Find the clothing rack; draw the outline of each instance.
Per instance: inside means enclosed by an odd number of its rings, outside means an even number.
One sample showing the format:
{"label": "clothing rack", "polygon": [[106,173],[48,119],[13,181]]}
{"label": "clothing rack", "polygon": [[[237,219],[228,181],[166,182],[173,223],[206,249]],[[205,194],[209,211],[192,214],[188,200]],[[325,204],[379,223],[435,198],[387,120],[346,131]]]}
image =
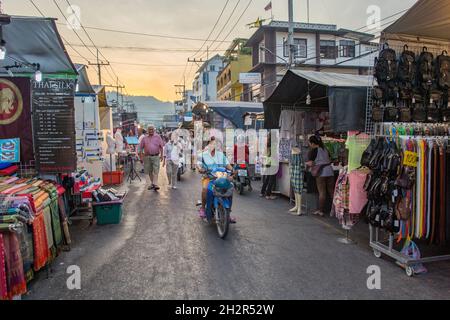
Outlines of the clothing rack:
{"label": "clothing rack", "polygon": [[385,135],[387,131],[389,131],[392,129],[397,129],[398,127],[402,128],[407,128],[417,130],[424,130],[435,129],[439,128],[445,135],[443,136],[450,136],[450,124],[426,123],[406,123],[398,122],[392,123],[378,123],[374,125],[374,130],[371,136],[376,137],[381,135]]}
{"label": "clothing rack", "polygon": [[[380,241],[380,228],[370,225],[369,231],[370,233],[370,246],[373,250],[374,256],[377,258],[381,258],[383,254],[395,260],[400,267],[404,268],[408,277],[412,277],[415,275],[414,266],[420,264],[445,261],[450,261],[450,255],[446,255],[434,256],[417,259],[412,258],[395,249],[394,250],[395,240],[395,234],[391,232],[389,234],[389,239],[387,243]],[[383,134],[376,134],[375,137],[381,137],[393,139],[399,139],[403,140],[410,139],[415,140],[419,139],[424,140],[437,140],[439,139],[448,141],[450,138],[449,136],[395,136]]]}

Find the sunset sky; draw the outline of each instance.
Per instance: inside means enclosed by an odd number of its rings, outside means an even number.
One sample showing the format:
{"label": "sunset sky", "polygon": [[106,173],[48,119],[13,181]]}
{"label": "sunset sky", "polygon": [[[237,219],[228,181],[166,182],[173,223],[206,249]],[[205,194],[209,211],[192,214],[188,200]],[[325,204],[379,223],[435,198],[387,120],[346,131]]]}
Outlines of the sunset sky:
{"label": "sunset sky", "polygon": [[[194,38],[198,40],[186,40],[123,34],[87,29],[93,41],[111,64],[129,94],[138,95],[152,95],[162,100],[172,101],[176,98],[174,85],[181,83],[184,73],[189,88],[197,66],[190,63],[185,69],[187,58],[195,54],[210,33],[227,0],[68,0],[71,4],[81,7],[81,21],[84,26],[174,37]],[[389,0],[311,0],[310,16],[311,22],[322,23],[332,23],[344,28],[356,29],[366,25],[367,16],[366,12],[368,5],[378,5],[381,9],[382,19],[412,6],[416,1],[412,0],[395,1]],[[270,17],[270,12],[265,12],[264,8],[271,0],[230,0],[220,21],[211,36],[212,40],[218,39],[211,47],[222,53],[234,37],[249,37],[254,31],[245,25],[258,19]],[[29,0],[2,0],[3,12],[12,15],[40,16]],[[60,24],[66,22],[53,1],[56,1],[67,16],[69,15],[67,0],[33,0],[46,16],[58,18]],[[58,25],[60,32],[82,56],[91,61],[96,59],[82,44],[73,31],[63,25]],[[287,0],[273,0],[273,13],[276,20],[287,20]],[[306,0],[295,0],[295,21],[306,21]],[[87,63],[84,59],[68,47],[74,63]],[[104,71],[104,84],[113,82],[112,72]],[[234,13],[222,33],[218,34],[231,14],[237,3],[238,4]],[[91,44],[83,30],[77,30],[86,44]],[[96,84],[97,78],[94,68],[90,68],[91,81]],[[251,4],[237,25],[236,22],[250,1]],[[206,45],[196,57],[206,56]],[[224,38],[236,24],[236,26],[228,38]]]}

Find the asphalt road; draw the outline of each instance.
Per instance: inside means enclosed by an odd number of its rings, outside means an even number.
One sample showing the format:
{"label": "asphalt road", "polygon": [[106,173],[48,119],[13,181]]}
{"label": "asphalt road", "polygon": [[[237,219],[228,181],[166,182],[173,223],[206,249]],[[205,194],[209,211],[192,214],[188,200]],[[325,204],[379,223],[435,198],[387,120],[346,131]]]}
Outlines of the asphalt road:
{"label": "asphalt road", "polygon": [[[160,193],[147,191],[145,183],[136,182],[128,187],[129,193],[124,209],[124,218],[122,224],[115,226],[88,226],[85,222],[74,225],[71,230],[74,243],[70,252],[64,253],[55,261],[49,278],[42,272],[34,282],[26,299],[233,299],[450,299],[450,262],[444,262],[427,265],[429,274],[410,278],[388,258],[376,259],[368,245],[368,227],[362,224],[355,234],[359,245],[342,245],[336,240],[343,235],[333,218],[297,217],[289,215],[290,203],[284,199],[269,201],[259,198],[258,192],[235,197],[233,214],[237,217],[239,223],[231,226],[230,234],[226,241],[218,239],[215,229],[203,223],[198,219],[195,206],[200,193],[199,176],[190,173],[185,176],[179,190],[169,190],[164,182]],[[66,281],[69,276],[66,272],[67,266],[78,265],[82,274],[81,290],[67,290]],[[367,268],[372,265],[381,267],[381,290],[368,290],[367,285]]]}

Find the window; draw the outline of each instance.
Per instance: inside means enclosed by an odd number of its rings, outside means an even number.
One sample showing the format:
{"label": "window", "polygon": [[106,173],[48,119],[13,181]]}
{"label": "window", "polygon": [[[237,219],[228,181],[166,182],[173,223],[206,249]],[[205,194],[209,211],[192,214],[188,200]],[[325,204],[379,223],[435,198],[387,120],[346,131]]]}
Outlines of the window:
{"label": "window", "polygon": [[337,51],[336,42],[332,40],[331,41],[327,40],[321,40],[320,43],[320,57],[323,59],[336,59],[337,57]]}
{"label": "window", "polygon": [[339,56],[342,57],[348,57],[350,58],[355,57],[355,41],[347,40],[341,40],[339,46]]}
{"label": "window", "polygon": [[[307,58],[307,39],[295,38],[294,39],[294,57],[297,58]],[[284,57],[289,57],[289,50],[288,43],[286,38],[283,38],[283,53]]]}
{"label": "window", "polygon": [[210,71],[214,72],[215,70],[215,65],[211,65],[210,67]]}

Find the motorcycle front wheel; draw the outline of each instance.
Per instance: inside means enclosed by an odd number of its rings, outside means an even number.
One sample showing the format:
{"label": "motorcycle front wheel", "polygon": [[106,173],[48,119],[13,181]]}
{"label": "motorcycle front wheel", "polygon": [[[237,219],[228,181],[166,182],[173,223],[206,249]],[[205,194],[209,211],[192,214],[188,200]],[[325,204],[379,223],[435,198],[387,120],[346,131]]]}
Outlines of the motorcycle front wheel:
{"label": "motorcycle front wheel", "polygon": [[221,239],[225,239],[227,235],[229,230],[230,218],[230,210],[223,207],[223,206],[219,205],[217,209],[217,214],[216,223],[217,229],[219,236]]}

